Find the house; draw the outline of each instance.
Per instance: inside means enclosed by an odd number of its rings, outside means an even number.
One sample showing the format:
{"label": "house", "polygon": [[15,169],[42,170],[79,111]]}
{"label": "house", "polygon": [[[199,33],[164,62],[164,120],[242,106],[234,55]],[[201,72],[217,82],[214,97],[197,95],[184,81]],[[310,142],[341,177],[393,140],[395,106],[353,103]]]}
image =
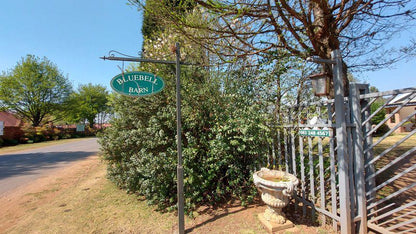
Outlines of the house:
{"label": "house", "polygon": [[21,128],[23,125],[23,121],[17,117],[12,113],[4,111],[3,111],[1,112],[0,113],[0,121],[3,121],[4,125],[3,134],[2,138],[6,140],[19,140],[23,135],[24,134]]}
{"label": "house", "polygon": [[[405,104],[402,108],[389,119],[387,120],[386,124],[390,129],[394,127],[406,118],[411,117],[407,121],[396,130],[395,129],[395,133],[409,132],[416,127],[416,117],[415,113],[416,109],[416,97],[413,97],[409,102]],[[404,94],[400,94],[391,100],[388,105],[385,106],[386,112],[386,116],[390,115],[396,108],[406,102],[410,97],[414,93],[408,93]]]}

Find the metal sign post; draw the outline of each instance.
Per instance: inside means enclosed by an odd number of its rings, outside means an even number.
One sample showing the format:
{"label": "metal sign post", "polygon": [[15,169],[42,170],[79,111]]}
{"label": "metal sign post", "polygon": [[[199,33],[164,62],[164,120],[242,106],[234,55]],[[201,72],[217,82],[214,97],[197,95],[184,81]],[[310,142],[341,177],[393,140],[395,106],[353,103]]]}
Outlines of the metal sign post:
{"label": "metal sign post", "polygon": [[177,181],[178,219],[178,230],[179,234],[184,234],[184,200],[183,177],[183,169],[182,162],[183,164],[182,153],[182,141],[181,136],[182,132],[181,121],[181,106],[180,83],[180,65],[195,65],[180,62],[180,44],[176,41],[175,47],[176,57],[176,61],[166,61],[160,60],[146,59],[134,57],[118,57],[111,55],[108,57],[100,57],[101,59],[106,60],[122,61],[139,62],[144,62],[166,64],[176,64],[176,101],[177,123],[177,152],[178,156],[177,171]]}
{"label": "metal sign post", "polygon": [[183,179],[183,169],[182,162],[183,164],[182,153],[182,141],[181,136],[182,132],[181,119],[181,107],[180,84],[180,50],[179,43],[176,43],[176,100],[177,122],[177,152],[178,156],[177,173],[177,186],[178,208],[178,229],[180,234],[184,234],[184,200]]}

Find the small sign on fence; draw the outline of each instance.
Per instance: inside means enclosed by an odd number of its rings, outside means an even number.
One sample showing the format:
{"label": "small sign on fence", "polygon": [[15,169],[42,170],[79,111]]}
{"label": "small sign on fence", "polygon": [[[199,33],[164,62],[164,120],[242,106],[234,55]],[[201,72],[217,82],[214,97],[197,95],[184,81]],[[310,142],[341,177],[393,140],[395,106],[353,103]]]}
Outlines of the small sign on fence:
{"label": "small sign on fence", "polygon": [[299,131],[299,135],[301,136],[305,136],[322,137],[330,137],[330,133],[329,130],[314,130],[306,129],[302,129],[300,130]]}

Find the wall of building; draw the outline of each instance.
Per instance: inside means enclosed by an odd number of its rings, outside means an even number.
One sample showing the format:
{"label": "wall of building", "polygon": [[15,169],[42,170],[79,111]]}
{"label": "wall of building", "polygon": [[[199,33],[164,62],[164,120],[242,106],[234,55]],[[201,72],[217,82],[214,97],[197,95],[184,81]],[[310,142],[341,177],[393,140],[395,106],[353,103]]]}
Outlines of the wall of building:
{"label": "wall of building", "polygon": [[[407,106],[405,107],[404,107],[387,121],[386,124],[390,129],[394,127],[404,119],[408,117],[410,115],[416,110],[416,106]],[[396,130],[395,129],[395,133],[398,133],[407,132],[411,131],[414,126],[414,124],[409,123],[403,125]],[[387,112],[386,116],[390,114],[396,108],[387,108],[386,111]],[[409,121],[411,120],[416,121],[416,116],[413,116]]]}
{"label": "wall of building", "polygon": [[20,127],[12,127],[6,126],[5,128],[4,126],[3,134],[2,138],[6,140],[19,140],[23,135],[24,134]]}

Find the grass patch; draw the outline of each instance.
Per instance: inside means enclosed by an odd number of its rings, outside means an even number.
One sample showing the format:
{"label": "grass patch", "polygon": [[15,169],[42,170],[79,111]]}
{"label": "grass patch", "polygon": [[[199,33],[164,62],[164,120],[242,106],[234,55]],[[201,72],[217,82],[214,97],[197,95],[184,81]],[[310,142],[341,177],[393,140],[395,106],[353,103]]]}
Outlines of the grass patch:
{"label": "grass patch", "polygon": [[[26,193],[27,197],[40,200],[59,189],[59,193],[47,202],[36,203],[29,200],[26,204],[22,204],[27,210],[16,222],[11,228],[7,229],[4,233],[173,233],[176,229],[177,218],[175,213],[162,213],[155,211],[156,207],[148,205],[146,201],[117,188],[113,183],[106,179],[106,172],[105,165],[97,160],[84,168],[81,173],[77,173],[72,170],[72,175],[58,179],[46,189],[38,192]],[[266,233],[257,218],[257,214],[264,212],[265,207],[253,206],[248,208],[239,206],[233,206],[215,210],[201,211],[195,219],[185,218],[186,229],[193,233]],[[305,223],[299,223],[287,233],[318,233],[325,233],[324,229],[308,225],[309,221]],[[291,216],[293,221],[297,221],[300,216]],[[73,141],[78,139],[72,139],[57,142]],[[61,188],[64,183],[67,187]]]}
{"label": "grass patch", "polygon": [[[98,159],[91,165],[95,165],[94,169],[75,177],[71,176],[61,181],[56,181],[48,188],[38,192],[27,193],[24,197],[29,198],[25,203],[18,204],[25,209],[25,214],[20,216],[16,220],[4,233],[116,233],[174,233],[177,229],[177,217],[175,212],[163,213],[156,211],[156,206],[149,206],[145,200],[133,194],[128,194],[114,185],[111,181],[107,180],[105,167]],[[257,206],[252,206],[248,208],[236,204],[213,210],[207,207],[201,208],[200,213],[196,219],[185,217],[186,230],[191,233],[252,233],[261,234],[266,233],[257,218],[258,213],[264,212],[265,207]],[[56,186],[66,184],[70,181],[73,181],[70,186],[61,189],[53,196],[48,196]],[[305,229],[304,224],[299,230]],[[83,170],[80,166],[77,170]]]}
{"label": "grass patch", "polygon": [[[99,170],[95,170],[94,175],[90,176],[75,187],[69,188],[64,191],[50,203],[37,208],[21,219],[18,224],[6,233],[30,233],[34,231],[37,233],[137,233],[170,233],[176,221],[174,214],[170,213],[159,213],[154,211],[153,207],[149,207],[146,202],[138,199],[137,196],[128,195],[105,178],[105,169],[103,165],[99,165]],[[35,197],[42,196],[43,192],[34,194],[27,194]]]}
{"label": "grass patch", "polygon": [[32,193],[28,193],[24,196],[31,196],[35,198],[42,198],[47,194],[55,192],[59,190],[59,188],[52,188],[50,189],[41,191],[41,192]]}
{"label": "grass patch", "polygon": [[[383,167],[412,148],[416,145],[416,135],[413,135],[408,139],[392,150],[378,160],[376,161],[375,165],[377,169],[379,169]],[[374,156],[378,155],[395,144],[407,135],[408,134],[402,133],[400,134],[395,134],[388,137],[378,144],[374,149]],[[379,139],[379,137],[373,138],[373,142],[377,142]],[[393,165],[392,169],[396,168]]]}
{"label": "grass patch", "polygon": [[[400,134],[395,134],[391,135],[385,139],[376,146],[374,150],[375,154],[379,154],[399,141],[408,135],[408,133],[398,133]],[[395,157],[399,156],[416,145],[416,135],[414,135],[402,143],[397,147],[391,151],[389,153],[390,157]],[[372,142],[377,142],[380,138],[381,137],[374,137]]]}
{"label": "grass patch", "polygon": [[[382,168],[409,150],[413,148],[416,144],[416,135],[413,135],[408,139],[392,150],[375,162],[375,166],[377,170]],[[406,168],[405,164],[412,164],[415,159],[414,154],[407,157],[393,165],[383,172],[376,177],[376,184],[380,184],[387,180],[393,176]],[[386,150],[408,135],[408,133],[401,133],[397,134],[394,134],[388,137],[378,144],[374,149],[374,156],[378,155]],[[395,182],[389,184],[381,189],[377,193],[377,198],[380,199],[386,197],[401,188],[407,184],[401,184],[401,180],[410,180],[410,177],[414,176],[414,174],[407,174]],[[381,138],[375,137],[372,142],[376,142]]]}

